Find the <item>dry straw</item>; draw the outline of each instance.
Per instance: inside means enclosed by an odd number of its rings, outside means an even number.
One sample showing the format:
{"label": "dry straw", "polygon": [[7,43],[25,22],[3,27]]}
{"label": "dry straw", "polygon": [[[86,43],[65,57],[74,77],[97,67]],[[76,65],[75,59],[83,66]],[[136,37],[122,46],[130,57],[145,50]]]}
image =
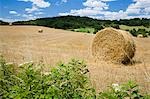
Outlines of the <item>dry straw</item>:
{"label": "dry straw", "polygon": [[92,54],[96,60],[106,61],[114,63],[121,63],[125,64],[130,62],[134,55],[135,51],[135,45],[132,37],[130,33],[127,32],[122,30],[118,30],[113,28],[106,28],[102,30],[97,33],[96,34],[96,35],[93,41],[92,46]]}

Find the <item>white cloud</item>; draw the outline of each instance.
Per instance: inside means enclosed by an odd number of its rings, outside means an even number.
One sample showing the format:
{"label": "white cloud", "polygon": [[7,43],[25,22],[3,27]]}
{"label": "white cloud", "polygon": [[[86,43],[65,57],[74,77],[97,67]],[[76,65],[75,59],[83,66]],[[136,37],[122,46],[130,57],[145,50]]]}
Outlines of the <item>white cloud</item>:
{"label": "white cloud", "polygon": [[61,0],[61,2],[65,3],[69,0]]}
{"label": "white cloud", "polygon": [[126,12],[129,14],[147,14],[145,13],[150,14],[150,0],[132,0],[135,2],[131,4],[130,4],[127,9]]}
{"label": "white cloud", "polygon": [[62,5],[60,4],[66,3],[69,1],[67,0],[60,0],[62,1],[58,1],[54,4],[57,6]]}
{"label": "white cloud", "polygon": [[32,2],[33,5],[35,5],[40,8],[45,8],[50,6],[50,3],[48,2],[43,1],[45,0],[18,0],[18,1],[31,2]]}
{"label": "white cloud", "polygon": [[129,8],[125,11],[129,14],[140,14],[141,9],[137,8]]}
{"label": "white cloud", "polygon": [[20,16],[20,14],[19,14],[15,11],[11,10],[10,12],[9,10],[9,14],[16,16]]}
{"label": "white cloud", "polygon": [[81,16],[88,16],[100,14],[100,11],[98,10],[94,10],[91,8],[86,8],[82,9],[76,10],[71,10],[70,13],[60,13],[58,14],[62,16],[67,15],[75,15],[78,16],[76,15]]}
{"label": "white cloud", "polygon": [[41,15],[45,13],[42,12],[36,12],[35,15]]}
{"label": "white cloud", "polygon": [[24,10],[28,13],[31,13],[37,11],[38,11],[42,8],[46,8],[50,6],[52,4],[49,2],[44,1],[46,0],[19,0],[17,1],[30,2],[32,3],[32,7],[31,8],[27,8]]}
{"label": "white cloud", "polygon": [[0,20],[2,20],[6,22],[11,22],[20,21],[22,21],[18,19],[6,18],[1,18],[0,16]]}
{"label": "white cloud", "polygon": [[109,4],[108,6],[107,2],[114,1],[116,0],[85,0],[87,1],[83,2],[83,6],[85,6],[85,8],[77,10],[76,9],[72,10],[68,13],[69,12],[63,13],[59,13],[59,15],[63,16],[64,15],[68,15],[83,16],[87,16],[97,18],[103,18],[101,16],[99,17],[95,15],[103,14],[103,15],[107,12],[108,13],[106,10],[110,9],[109,8]]}
{"label": "white cloud", "polygon": [[16,16],[17,12],[12,10],[13,11],[9,11],[9,14],[15,14]]}
{"label": "white cloud", "polygon": [[83,6],[85,6],[85,8],[77,10],[76,9],[72,10],[68,13],[69,12],[65,13],[59,13],[59,15],[73,15],[86,16],[90,16],[99,14],[103,13],[103,10],[107,10],[109,8],[109,4],[108,6],[106,2],[113,1],[115,0],[85,0],[87,1],[83,2]]}
{"label": "white cloud", "polygon": [[37,16],[35,16],[31,14],[23,14],[22,17],[23,17],[27,20],[35,19],[39,17]]}
{"label": "white cloud", "polygon": [[118,19],[116,20],[121,19],[126,19],[139,17],[140,18],[150,18],[150,0],[133,0],[134,2],[129,5],[125,11],[121,10],[117,12],[109,11],[109,6],[107,2],[113,1],[117,1],[115,0],[85,0],[87,1],[83,2],[83,6],[85,6],[85,8],[81,9],[76,9],[69,11],[71,12],[59,13],[59,15],[67,15],[84,16],[88,16],[93,18],[102,19],[109,19],[111,20]]}
{"label": "white cloud", "polygon": [[82,4],[84,5],[84,6],[95,9],[96,10],[101,10],[108,9],[108,5],[106,4],[106,0],[105,2],[101,0],[88,0]]}
{"label": "white cloud", "polygon": [[24,10],[28,13],[31,13],[35,11],[39,11],[41,9],[39,9],[35,6],[33,4],[32,8],[27,8]]}
{"label": "white cloud", "polygon": [[127,15],[125,11],[124,13],[121,9],[119,12],[109,12],[111,11],[104,12],[104,19],[114,20],[123,19],[127,17]]}

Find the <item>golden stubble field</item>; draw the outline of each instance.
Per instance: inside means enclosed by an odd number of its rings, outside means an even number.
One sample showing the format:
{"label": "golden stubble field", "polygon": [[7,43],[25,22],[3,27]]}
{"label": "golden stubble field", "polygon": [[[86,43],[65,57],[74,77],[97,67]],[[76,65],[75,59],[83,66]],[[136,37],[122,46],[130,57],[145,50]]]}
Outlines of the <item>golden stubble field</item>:
{"label": "golden stubble field", "polygon": [[[44,67],[45,71],[46,71],[53,66],[55,66],[59,61],[63,61],[66,62],[70,60],[72,58],[84,60],[87,64],[90,71],[89,75],[93,85],[97,90],[102,90],[106,89],[107,86],[112,84],[113,83],[121,83],[129,81],[127,80],[132,80],[137,81],[140,86],[141,89],[145,92],[150,92],[150,38],[134,38],[136,45],[136,53],[134,58],[135,62],[135,64],[126,66],[114,64],[110,64],[103,62],[95,62],[92,56],[91,55],[91,44],[93,39],[95,35],[83,33],[67,31],[58,29],[54,29],[50,28],[34,26],[0,26],[0,53],[5,57],[8,62],[14,62],[19,64],[23,62],[33,61],[36,62],[42,61],[46,64],[51,64],[46,67]],[[38,29],[44,29],[43,33],[38,33]]]}

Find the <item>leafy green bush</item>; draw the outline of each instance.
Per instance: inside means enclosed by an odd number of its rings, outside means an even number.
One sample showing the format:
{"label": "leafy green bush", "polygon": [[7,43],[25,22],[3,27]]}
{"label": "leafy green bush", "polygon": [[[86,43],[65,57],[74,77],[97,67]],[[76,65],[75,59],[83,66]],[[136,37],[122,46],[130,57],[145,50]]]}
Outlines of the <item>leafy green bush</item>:
{"label": "leafy green bush", "polygon": [[130,30],[130,32],[133,36],[137,37],[138,33],[137,33],[136,29],[132,29],[134,30]]}
{"label": "leafy green bush", "polygon": [[136,30],[135,28],[131,30],[130,31],[130,32],[132,35],[137,37],[140,33],[141,35],[142,33],[143,37],[148,37],[149,33],[149,31],[147,31],[144,29],[140,29]]}
{"label": "leafy green bush", "polygon": [[[67,64],[61,63],[59,64],[57,68],[52,69],[47,75],[43,75],[41,67],[40,69],[35,69],[35,64],[33,63],[28,63],[22,64],[19,68],[19,72],[16,74],[13,73],[11,69],[10,71],[10,66],[6,64],[4,60],[2,60],[0,64],[1,72],[0,86],[1,94],[2,98],[24,99],[24,98],[29,99],[37,99],[42,98],[47,99],[51,98],[58,99],[70,99],[74,98],[79,99],[84,97],[85,98],[95,98],[95,91],[94,89],[90,87],[88,78],[86,74],[88,73],[88,70],[85,65],[84,62],[76,60],[73,60]],[[38,66],[37,64],[36,67]]]}
{"label": "leafy green bush", "polygon": [[142,96],[139,92],[139,90],[137,84],[132,82],[128,82],[127,84],[117,85],[119,84],[113,84],[110,88],[110,89],[104,92],[97,94],[94,88],[92,88],[88,77],[87,75],[88,71],[87,67],[83,61],[76,60],[72,60],[72,61],[66,64],[62,63],[59,63],[57,67],[52,69],[51,71],[45,74],[44,75],[43,68],[44,64],[35,64],[32,62],[25,63],[21,64],[18,66],[14,64],[10,63],[6,63],[4,59],[1,56],[0,63],[0,98],[5,99],[123,99],[127,98],[132,99],[150,99],[150,95],[144,96]]}
{"label": "leafy green bush", "polygon": [[150,96],[149,95],[145,96],[141,95],[139,91],[138,86],[135,82],[131,81],[128,81],[130,82],[121,85],[117,84],[111,84],[113,85],[109,87],[111,88],[107,90],[108,91],[102,92],[100,93],[98,98],[101,99],[150,99]]}

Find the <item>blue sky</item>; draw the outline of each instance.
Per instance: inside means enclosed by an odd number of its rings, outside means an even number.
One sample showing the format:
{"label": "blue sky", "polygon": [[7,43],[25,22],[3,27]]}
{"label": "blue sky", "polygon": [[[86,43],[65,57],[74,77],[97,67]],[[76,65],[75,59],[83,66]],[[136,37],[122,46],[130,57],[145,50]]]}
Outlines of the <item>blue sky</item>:
{"label": "blue sky", "polygon": [[99,19],[111,19],[109,20],[118,19],[116,20],[121,19],[140,18],[150,18],[150,0],[0,0],[0,20],[8,21],[27,20],[43,17],[63,16],[66,15],[85,16],[86,16]]}

